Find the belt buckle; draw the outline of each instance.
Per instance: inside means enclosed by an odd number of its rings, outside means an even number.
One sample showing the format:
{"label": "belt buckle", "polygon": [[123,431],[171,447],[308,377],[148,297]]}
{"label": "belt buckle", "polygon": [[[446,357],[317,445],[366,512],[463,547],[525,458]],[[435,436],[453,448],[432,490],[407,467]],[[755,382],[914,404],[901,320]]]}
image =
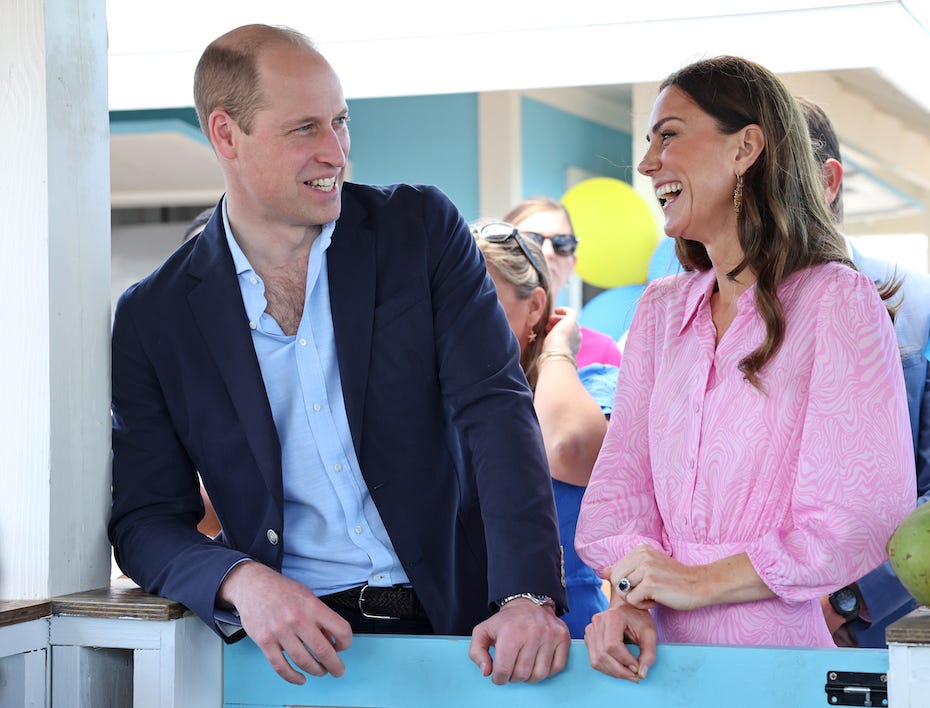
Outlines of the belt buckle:
{"label": "belt buckle", "polygon": [[364,606],[364,601],[365,591],[371,586],[367,583],[360,589],[358,601],[358,608],[362,616],[367,619],[384,620],[392,620],[399,619],[398,617],[392,616],[372,614],[365,611]]}

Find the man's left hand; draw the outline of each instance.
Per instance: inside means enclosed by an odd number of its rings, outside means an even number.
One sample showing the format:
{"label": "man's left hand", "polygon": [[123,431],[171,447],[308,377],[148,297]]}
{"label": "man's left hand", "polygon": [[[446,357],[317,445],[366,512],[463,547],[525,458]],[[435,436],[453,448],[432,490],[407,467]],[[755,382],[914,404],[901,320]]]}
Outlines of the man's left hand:
{"label": "man's left hand", "polygon": [[[519,598],[509,602],[497,613],[477,626],[473,630],[469,656],[481,670],[484,676],[492,675],[493,684],[502,685],[511,682],[538,682],[561,671],[566,665],[571,640],[567,626],[556,616],[553,608],[537,605],[527,599]],[[489,650],[492,645],[496,648],[493,661]]]}

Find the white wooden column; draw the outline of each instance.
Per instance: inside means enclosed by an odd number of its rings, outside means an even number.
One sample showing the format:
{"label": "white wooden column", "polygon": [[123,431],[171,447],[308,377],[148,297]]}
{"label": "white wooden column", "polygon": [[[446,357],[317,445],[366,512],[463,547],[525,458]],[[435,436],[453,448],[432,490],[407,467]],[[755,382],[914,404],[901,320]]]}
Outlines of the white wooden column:
{"label": "white wooden column", "polygon": [[514,91],[481,92],[478,97],[479,206],[481,218],[501,218],[511,207],[522,199],[522,124],[521,93]]}
{"label": "white wooden column", "polygon": [[0,200],[3,276],[0,281],[4,341],[0,355],[0,598],[38,598],[67,593],[109,583],[109,553],[105,532],[109,495],[109,169],[105,0],[0,0]]}
{"label": "white wooden column", "polygon": [[642,196],[656,220],[660,234],[664,232],[664,216],[655,195],[650,178],[639,173],[637,169],[640,162],[644,157],[648,146],[645,139],[650,129],[649,120],[654,104],[659,92],[659,83],[638,83],[633,85],[632,98],[632,160],[633,186],[636,192]]}

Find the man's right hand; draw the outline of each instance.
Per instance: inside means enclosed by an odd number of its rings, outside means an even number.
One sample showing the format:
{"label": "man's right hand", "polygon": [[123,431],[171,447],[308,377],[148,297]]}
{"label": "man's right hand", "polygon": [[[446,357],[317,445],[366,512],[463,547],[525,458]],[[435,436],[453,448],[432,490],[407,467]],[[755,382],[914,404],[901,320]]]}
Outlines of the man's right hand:
{"label": "man's right hand", "polygon": [[260,649],[276,672],[286,681],[300,685],[305,683],[306,677],[294,669],[287,657],[299,668],[312,676],[322,676],[328,673],[337,678],[344,674],[345,667],[337,653],[351,646],[352,631],[348,622],[318,599],[309,588],[255,561],[245,561],[234,567],[225,578],[218,591],[218,601],[237,610],[244,630]]}

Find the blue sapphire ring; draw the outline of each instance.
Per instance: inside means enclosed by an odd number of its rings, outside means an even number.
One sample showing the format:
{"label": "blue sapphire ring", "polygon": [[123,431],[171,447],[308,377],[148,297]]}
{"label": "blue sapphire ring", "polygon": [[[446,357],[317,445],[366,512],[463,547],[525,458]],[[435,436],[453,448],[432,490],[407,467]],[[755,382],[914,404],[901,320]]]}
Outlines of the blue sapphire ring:
{"label": "blue sapphire ring", "polygon": [[618,580],[617,587],[619,591],[625,593],[632,589],[632,584],[628,578],[623,577]]}

